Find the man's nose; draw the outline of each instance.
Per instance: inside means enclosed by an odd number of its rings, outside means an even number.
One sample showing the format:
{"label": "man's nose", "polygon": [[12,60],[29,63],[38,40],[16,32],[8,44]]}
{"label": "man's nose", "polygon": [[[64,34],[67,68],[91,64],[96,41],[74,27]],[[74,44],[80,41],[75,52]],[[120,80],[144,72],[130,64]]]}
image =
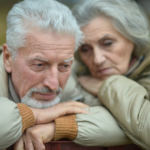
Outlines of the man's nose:
{"label": "man's nose", "polygon": [[59,88],[59,84],[58,71],[57,67],[52,67],[48,70],[47,71],[45,75],[44,81],[43,82],[43,86],[50,88],[51,90],[55,91]]}
{"label": "man's nose", "polygon": [[100,65],[104,63],[106,59],[105,55],[103,54],[102,50],[98,49],[94,49],[94,59],[93,60],[95,65]]}

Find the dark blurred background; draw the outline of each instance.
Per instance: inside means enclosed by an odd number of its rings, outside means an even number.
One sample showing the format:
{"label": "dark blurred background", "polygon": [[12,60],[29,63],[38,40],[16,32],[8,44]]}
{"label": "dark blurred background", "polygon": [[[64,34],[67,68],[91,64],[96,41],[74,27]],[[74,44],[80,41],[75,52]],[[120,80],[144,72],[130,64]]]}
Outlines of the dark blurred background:
{"label": "dark blurred background", "polygon": [[[5,44],[6,38],[5,40],[6,34],[6,17],[8,13],[8,12],[11,8],[13,5],[14,4],[22,0],[0,0],[0,44],[1,46],[4,42]],[[150,17],[150,0],[136,0],[139,4],[143,6],[145,10],[149,15]],[[82,0],[57,0],[60,2],[65,4],[71,8],[78,2]]]}

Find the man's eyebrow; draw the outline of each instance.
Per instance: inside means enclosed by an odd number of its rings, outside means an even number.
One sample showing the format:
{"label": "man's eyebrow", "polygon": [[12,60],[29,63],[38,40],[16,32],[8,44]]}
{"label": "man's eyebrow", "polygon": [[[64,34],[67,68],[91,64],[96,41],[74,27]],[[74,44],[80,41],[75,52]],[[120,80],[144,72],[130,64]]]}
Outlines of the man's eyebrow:
{"label": "man's eyebrow", "polygon": [[48,60],[38,57],[33,57],[35,58],[31,58],[30,60],[34,60],[38,59],[38,60],[46,62],[50,62]]}
{"label": "man's eyebrow", "polygon": [[75,59],[73,58],[71,58],[67,60],[62,61],[65,62],[69,62]]}

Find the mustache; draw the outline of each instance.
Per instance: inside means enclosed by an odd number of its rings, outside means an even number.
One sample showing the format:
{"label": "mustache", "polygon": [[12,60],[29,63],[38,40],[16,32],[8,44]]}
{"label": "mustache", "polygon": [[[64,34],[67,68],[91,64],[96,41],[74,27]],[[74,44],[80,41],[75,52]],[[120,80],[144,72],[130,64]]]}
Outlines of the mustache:
{"label": "mustache", "polygon": [[42,87],[44,88],[31,88],[27,93],[28,96],[31,97],[33,93],[39,93],[44,94],[53,93],[57,93],[58,94],[62,92],[62,88],[60,87],[58,87],[58,89],[54,91],[55,90],[51,90],[51,89],[47,87]]}

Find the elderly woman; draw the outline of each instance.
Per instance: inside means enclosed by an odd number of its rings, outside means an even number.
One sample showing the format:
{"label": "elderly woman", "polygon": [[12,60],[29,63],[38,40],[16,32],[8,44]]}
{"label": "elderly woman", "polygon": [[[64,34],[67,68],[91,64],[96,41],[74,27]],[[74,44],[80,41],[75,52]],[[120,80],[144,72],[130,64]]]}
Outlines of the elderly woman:
{"label": "elderly woman", "polygon": [[[75,63],[73,67],[73,72],[79,77],[78,80],[83,89],[77,84],[79,83],[73,84],[71,77],[66,88],[67,97],[70,93],[72,100],[77,94],[77,89],[83,99],[83,102],[93,106],[100,105],[96,99],[98,96],[99,101],[108,109],[115,118],[124,132],[132,142],[146,149],[150,149],[150,106],[150,53],[149,48],[150,40],[148,19],[139,6],[132,0],[84,0],[73,8],[73,13],[76,18],[79,25],[85,36],[83,43],[75,55],[77,61]],[[88,122],[87,126],[82,125],[87,121],[77,115],[76,114],[78,126],[78,135],[75,140],[76,143],[83,144],[78,142],[77,139],[82,138],[90,143],[90,137],[94,134],[98,139],[98,135],[103,134],[97,131],[97,135],[91,132],[90,123],[100,126],[100,132],[110,127],[113,131],[113,122],[111,119],[107,122],[107,116],[103,117],[96,113],[93,117],[101,117],[106,126],[101,126],[102,122],[97,122],[93,120]],[[103,132],[104,139],[100,138],[96,141],[102,144],[101,146],[109,145],[111,142],[117,138],[117,134],[114,131],[114,138],[111,131],[109,129],[108,137],[106,138],[107,133]],[[71,86],[74,86],[74,95],[69,91]],[[82,136],[85,131],[92,133],[83,137]],[[96,97],[88,97],[90,93]],[[101,107],[93,107],[93,109],[101,109]],[[109,132],[112,139],[111,141],[109,138]],[[84,89],[89,92],[85,93]],[[119,143],[121,138],[117,145],[124,143]],[[64,96],[64,99],[68,98]]]}

